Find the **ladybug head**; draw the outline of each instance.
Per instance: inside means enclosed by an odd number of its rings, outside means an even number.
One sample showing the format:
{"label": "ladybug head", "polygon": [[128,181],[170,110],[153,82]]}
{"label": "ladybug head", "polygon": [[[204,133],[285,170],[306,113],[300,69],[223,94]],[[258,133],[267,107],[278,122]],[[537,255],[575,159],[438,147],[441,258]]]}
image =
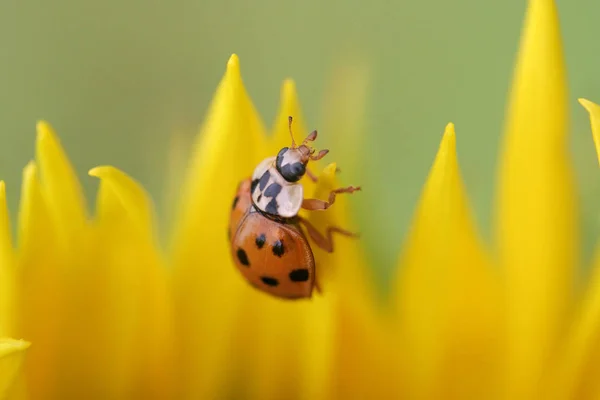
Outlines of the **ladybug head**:
{"label": "ladybug head", "polygon": [[276,158],[276,168],[286,181],[291,182],[296,182],[302,178],[306,171],[306,165],[309,160],[319,160],[327,154],[329,150],[322,150],[315,155],[315,150],[306,143],[314,141],[317,137],[317,130],[311,132],[303,141],[300,146],[296,146],[291,129],[292,119],[290,115],[289,120],[289,129],[292,142],[291,147],[285,147],[280,150]]}

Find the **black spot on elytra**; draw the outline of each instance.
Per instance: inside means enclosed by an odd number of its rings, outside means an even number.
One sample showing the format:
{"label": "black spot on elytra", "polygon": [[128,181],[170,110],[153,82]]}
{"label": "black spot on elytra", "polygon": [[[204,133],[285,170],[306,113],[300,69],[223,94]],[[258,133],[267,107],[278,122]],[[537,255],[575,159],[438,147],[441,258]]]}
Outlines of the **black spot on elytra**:
{"label": "black spot on elytra", "polygon": [[281,258],[285,251],[283,243],[281,240],[277,240],[273,245],[272,250],[273,254]]}
{"label": "black spot on elytra", "polygon": [[257,236],[255,242],[257,247],[260,249],[263,247],[266,241],[266,237],[265,234],[259,234],[261,235]]}
{"label": "black spot on elytra", "polygon": [[251,183],[251,193],[253,193],[259,182],[259,180],[258,179],[254,179]]}
{"label": "black spot on elytra", "polygon": [[246,252],[241,248],[240,247],[237,251],[237,255],[238,259],[242,265],[246,266],[250,266],[250,263],[247,256]]}
{"label": "black spot on elytra", "polygon": [[270,277],[268,277],[264,276],[266,277],[261,277],[261,281],[266,285],[274,287],[278,285],[279,283],[277,279]]}
{"label": "black spot on elytra", "polygon": [[257,203],[260,202],[262,198],[262,194],[259,194],[258,198],[257,196]]}
{"label": "black spot on elytra", "polygon": [[308,280],[309,278],[309,273],[308,269],[295,269],[289,273],[289,277],[291,281],[296,282],[304,282]]}
{"label": "black spot on elytra", "polygon": [[283,165],[279,171],[286,181],[291,182],[296,182],[300,180],[305,173],[306,169],[305,165],[300,162],[294,162],[296,163]]}
{"label": "black spot on elytra", "polygon": [[236,209],[235,208],[239,200],[239,196],[236,196],[233,201],[232,208],[232,209]]}
{"label": "black spot on elytra", "polygon": [[280,193],[282,188],[281,185],[280,185],[276,183],[272,183],[272,184],[268,186],[266,190],[263,192],[266,197],[275,197]]}
{"label": "black spot on elytra", "polygon": [[259,183],[259,187],[261,191],[263,191],[269,181],[270,177],[270,173],[267,169],[261,177]]}
{"label": "black spot on elytra", "polygon": [[265,210],[266,213],[274,215],[278,215],[278,206],[276,201],[274,198],[266,205]]}

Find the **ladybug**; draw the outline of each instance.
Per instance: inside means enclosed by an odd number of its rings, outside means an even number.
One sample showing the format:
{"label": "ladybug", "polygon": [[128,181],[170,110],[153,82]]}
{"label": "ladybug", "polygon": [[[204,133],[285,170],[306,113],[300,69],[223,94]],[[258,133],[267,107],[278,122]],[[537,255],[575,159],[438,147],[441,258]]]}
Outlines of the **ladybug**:
{"label": "ladybug", "polygon": [[361,188],[352,186],[332,190],[327,201],[316,199],[304,199],[304,187],[299,182],[304,175],[316,182],[317,178],[307,168],[308,160],[321,160],[329,151],[323,150],[317,152],[307,144],[317,139],[317,130],[310,133],[300,145],[296,147],[291,128],[293,118],[289,116],[289,128],[291,139],[291,146],[282,148],[276,156],[266,158],[255,169],[251,178],[247,178],[240,183],[233,201],[228,232],[232,257],[237,268],[248,282],[257,289],[279,298],[290,299],[311,298],[314,287],[319,290],[316,280],[314,255],[306,236],[311,238],[313,243],[327,252],[333,252],[332,233],[353,237],[357,235],[337,227],[328,227],[325,234],[320,233],[308,220],[298,215],[299,209],[314,210],[325,210],[335,202],[336,195],[342,193],[353,193]]}

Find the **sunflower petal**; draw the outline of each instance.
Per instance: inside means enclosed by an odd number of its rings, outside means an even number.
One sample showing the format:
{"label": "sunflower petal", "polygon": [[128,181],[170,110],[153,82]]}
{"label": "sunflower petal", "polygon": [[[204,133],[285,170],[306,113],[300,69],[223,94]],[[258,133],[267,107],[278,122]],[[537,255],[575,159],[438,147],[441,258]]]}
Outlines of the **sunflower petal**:
{"label": "sunflower petal", "polygon": [[[333,319],[331,298],[316,297],[308,301],[291,302],[272,298],[256,291],[247,293],[238,324],[247,328],[239,332],[235,342],[239,344],[235,351],[242,366],[239,380],[248,386],[245,397],[269,400],[275,400],[289,397],[292,392],[297,399],[325,399],[330,397],[325,396],[331,374],[330,363],[333,344]],[[253,345],[247,347],[250,340]]]}
{"label": "sunflower petal", "polygon": [[270,142],[269,150],[275,152],[284,147],[289,147],[291,144],[289,129],[288,117],[292,115],[293,121],[292,130],[296,143],[299,144],[308,133],[299,100],[295,83],[292,79],[288,79],[283,82],[281,89],[280,108],[275,121],[273,129],[273,134]]}
{"label": "sunflower petal", "polygon": [[537,397],[536,392],[547,358],[556,345],[557,336],[563,328],[569,309],[577,259],[578,227],[572,163],[568,154],[566,78],[557,11],[553,0],[530,0],[509,103],[499,179],[497,218],[497,245],[500,264],[506,275],[508,330],[508,376],[506,397],[514,399]]}
{"label": "sunflower petal", "polygon": [[498,383],[493,378],[498,372],[499,289],[495,284],[489,261],[473,222],[457,161],[454,126],[450,123],[446,128],[438,153],[422,193],[405,249],[400,259],[396,287],[402,357],[406,364],[404,381],[409,398],[488,398],[490,393],[494,393]]}
{"label": "sunflower petal", "polygon": [[180,388],[182,392],[178,397],[187,398],[213,398],[227,366],[217,361],[226,356],[231,345],[226,336],[234,333],[233,325],[239,304],[243,283],[230,258],[230,252],[226,234],[231,206],[237,185],[243,179],[249,177],[265,152],[266,138],[264,129],[242,83],[238,58],[234,54],[228,62],[226,73],[217,90],[195,149],[188,175],[184,185],[182,201],[172,241],[171,257],[174,269],[174,289],[179,340],[178,363],[180,370],[190,372],[181,376]]}
{"label": "sunflower petal", "polygon": [[[132,396],[138,398],[170,398],[172,388],[171,375],[163,372],[172,368],[172,319],[166,272],[155,246],[152,202],[144,189],[139,183],[117,168],[108,166],[91,169],[88,174],[101,179],[97,205],[98,247],[103,249],[103,254],[98,256],[102,282],[107,283],[102,290],[108,293],[103,302],[96,305],[102,307],[110,317],[110,321],[105,321],[94,329],[104,333],[105,348],[114,350],[106,352],[107,358],[100,358],[96,363],[117,371],[110,377]],[[153,382],[150,387],[146,382]]]}
{"label": "sunflower petal", "polygon": [[547,377],[544,387],[546,391],[545,398],[556,399],[574,398],[579,399],[596,399],[600,394],[600,386],[597,382],[597,373],[600,367],[600,249],[597,250],[589,286],[587,290],[580,310],[569,331],[569,335],[560,349],[559,355],[552,363],[553,369]]}
{"label": "sunflower petal", "polygon": [[[555,399],[570,398],[597,398],[600,394],[600,385],[593,384],[597,379],[597,372],[600,367],[599,359],[600,351],[600,246],[596,252],[594,264],[588,286],[579,312],[569,330],[569,336],[560,350],[558,358],[552,363],[554,367],[547,377],[547,381],[544,386],[547,392],[547,398]],[[592,131],[596,148],[600,153],[600,106],[586,99],[578,99],[582,106],[589,112]]]}
{"label": "sunflower petal", "polygon": [[[360,238],[352,238],[341,235],[333,235],[334,253],[328,253],[312,244],[317,267],[317,277],[323,294],[315,294],[325,298],[331,308],[324,317],[334,320],[327,325],[320,325],[322,330],[331,330],[329,342],[325,340],[320,344],[330,347],[327,352],[320,350],[319,361],[324,368],[314,374],[328,374],[326,390],[320,390],[320,398],[392,398],[397,397],[396,377],[392,373],[398,369],[389,349],[381,319],[374,312],[377,308],[373,277],[369,273],[363,248]],[[342,194],[337,197],[334,205],[325,211],[303,212],[303,216],[322,233],[332,226],[356,232],[356,227],[351,219],[348,204],[351,195]],[[330,163],[320,174],[311,198],[327,199],[331,190],[341,187],[336,175],[337,167],[336,163]],[[378,364],[378,368],[371,367]]]}
{"label": "sunflower petal", "polygon": [[24,356],[26,351],[31,344],[22,340],[17,340],[4,338],[0,338],[0,400],[9,400],[22,398],[18,391],[22,389],[18,387],[20,378],[19,377]]}
{"label": "sunflower petal", "polygon": [[599,164],[600,162],[600,106],[586,99],[580,98],[579,103],[588,111],[590,118],[591,127],[594,141],[597,153]]}
{"label": "sunflower petal", "polygon": [[322,129],[329,143],[335,144],[335,152],[331,155],[343,166],[344,176],[364,178],[365,162],[371,157],[356,157],[364,153],[365,141],[368,136],[367,119],[369,100],[369,92],[371,84],[371,71],[363,59],[342,59],[339,64],[333,71],[329,79],[329,86],[325,89],[326,94],[322,108],[324,113],[322,117],[323,123]]}
{"label": "sunflower petal", "polygon": [[64,302],[65,291],[63,283],[63,269],[65,265],[59,262],[60,258],[57,248],[53,225],[38,177],[36,164],[32,161],[24,169],[18,220],[18,270],[19,293],[18,302],[19,312],[17,316],[19,336],[27,338],[37,344],[29,353],[27,366],[25,370],[32,398],[49,396],[55,392],[55,385],[59,372],[55,364],[60,356],[58,349],[64,336],[61,332],[64,313]]}
{"label": "sunflower petal", "polygon": [[42,182],[47,195],[49,210],[55,220],[58,231],[66,247],[73,244],[69,241],[81,239],[86,220],[86,206],[81,187],[76,175],[56,135],[50,125],[44,121],[37,123],[36,157],[41,171]]}
{"label": "sunflower petal", "polygon": [[[135,222],[141,232],[146,232],[150,233],[154,232],[153,209],[151,201],[143,188],[136,182],[126,174],[114,167],[110,166],[100,166],[90,170],[88,175],[100,178],[102,183],[110,186],[114,194],[122,204],[124,210],[130,213],[128,219]],[[108,210],[102,208],[104,202],[99,202],[100,209],[98,210],[100,215]]]}
{"label": "sunflower petal", "polygon": [[5,335],[12,334],[14,326],[14,292],[15,288],[14,265],[13,261],[14,255],[12,240],[11,236],[10,219],[6,202],[6,190],[4,181],[0,181],[0,336]]}

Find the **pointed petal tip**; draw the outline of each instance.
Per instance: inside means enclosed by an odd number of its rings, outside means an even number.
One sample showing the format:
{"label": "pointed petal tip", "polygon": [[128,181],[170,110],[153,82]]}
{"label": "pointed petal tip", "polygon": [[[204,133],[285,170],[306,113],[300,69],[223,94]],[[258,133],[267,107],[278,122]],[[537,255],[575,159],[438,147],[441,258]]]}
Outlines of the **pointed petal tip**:
{"label": "pointed petal tip", "polygon": [[51,126],[48,122],[44,120],[41,120],[37,122],[36,127],[37,137],[38,141],[46,139],[46,138],[54,136],[54,132]]}
{"label": "pointed petal tip", "polygon": [[94,177],[101,178],[101,177],[106,175],[112,167],[110,166],[98,166],[93,168],[88,171],[88,175]]}
{"label": "pointed petal tip", "polygon": [[239,74],[240,72],[240,61],[238,55],[234,53],[230,57],[227,63],[227,72]]}
{"label": "pointed petal tip", "polygon": [[[287,109],[288,113],[294,112],[299,113],[299,104],[295,80],[288,78],[283,81],[281,88],[281,103],[284,109]],[[301,115],[291,115],[296,119],[301,118]]]}
{"label": "pointed petal tip", "polygon": [[589,115],[592,134],[597,153],[597,157],[600,164],[600,105],[597,104],[589,100],[583,98],[579,98],[578,101],[585,109]]}
{"label": "pointed petal tip", "polygon": [[0,180],[0,197],[5,197],[6,193],[6,185],[4,180]]}
{"label": "pointed petal tip", "polygon": [[35,161],[31,160],[30,160],[23,169],[22,174],[24,182],[25,181],[27,181],[31,176],[35,176],[37,173],[37,165]]}
{"label": "pointed petal tip", "polygon": [[583,106],[588,112],[592,112],[595,108],[600,108],[600,106],[593,102],[584,98],[579,98],[578,101],[582,107]]}
{"label": "pointed petal tip", "polygon": [[454,124],[451,122],[446,125],[441,144],[441,146],[450,150],[454,150],[456,147],[456,137],[455,128]]}
{"label": "pointed petal tip", "polygon": [[282,86],[282,97],[288,95],[297,93],[296,92],[296,84],[294,80],[290,78],[287,78],[283,81]]}
{"label": "pointed petal tip", "polygon": [[35,160],[30,160],[26,165],[23,170],[26,171],[27,171],[38,168],[37,167],[37,164]]}

